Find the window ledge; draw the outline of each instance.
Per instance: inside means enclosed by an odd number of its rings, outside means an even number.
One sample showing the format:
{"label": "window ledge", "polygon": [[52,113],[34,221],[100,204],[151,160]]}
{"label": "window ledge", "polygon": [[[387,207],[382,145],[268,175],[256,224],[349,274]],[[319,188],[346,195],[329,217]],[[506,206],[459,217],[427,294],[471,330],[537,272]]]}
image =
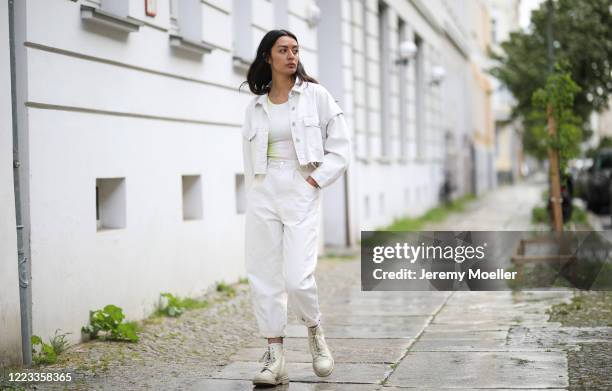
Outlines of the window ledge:
{"label": "window ledge", "polygon": [[198,42],[198,41],[188,39],[176,34],[171,34],[169,37],[171,46],[177,48],[201,55],[210,53],[216,47],[203,41]]}
{"label": "window ledge", "polygon": [[122,31],[127,32],[136,32],[144,23],[140,21],[126,17],[122,17],[95,7],[85,5],[81,5],[81,18],[84,20],[90,21]]}
{"label": "window ledge", "polygon": [[392,159],[388,157],[380,157],[376,159],[377,161],[378,162],[382,164],[390,164],[392,163]]}
{"label": "window ledge", "polygon": [[239,69],[247,72],[252,62],[251,60],[245,59],[239,56],[234,55],[232,59],[234,68]]}

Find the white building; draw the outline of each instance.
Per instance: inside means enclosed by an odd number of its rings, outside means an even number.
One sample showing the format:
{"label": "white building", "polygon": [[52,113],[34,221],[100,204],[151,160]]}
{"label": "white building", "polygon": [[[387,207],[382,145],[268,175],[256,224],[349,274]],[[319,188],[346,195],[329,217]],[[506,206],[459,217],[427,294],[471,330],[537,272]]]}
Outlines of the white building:
{"label": "white building", "polygon": [[[518,121],[511,121],[511,108],[516,103],[510,92],[496,79],[492,79],[494,92],[492,97],[494,108],[496,140],[495,154],[496,160],[495,165],[497,173],[497,179],[501,182],[513,182],[521,177],[520,168],[523,161],[523,157],[521,125]],[[491,48],[499,54],[502,50],[500,44],[504,41],[508,40],[511,33],[520,29],[520,0],[488,0],[491,12]]]}
{"label": "white building", "polygon": [[[360,230],[374,229],[389,224],[395,218],[408,215],[418,215],[438,204],[445,169],[451,173],[458,194],[480,193],[495,185],[493,158],[493,125],[490,102],[488,78],[480,68],[487,46],[484,30],[475,27],[487,22],[487,5],[479,0],[449,1],[398,0],[385,2],[376,0],[319,2],[323,16],[319,30],[319,44],[321,79],[341,100],[342,106],[349,115],[354,133],[354,161],[348,176],[350,238],[358,236]],[[409,41],[415,43],[416,51],[407,63],[400,63],[400,45]],[[325,227],[327,244],[332,243],[328,231],[336,224],[335,220]],[[342,52],[342,62],[330,61],[324,65],[324,60],[336,57]],[[332,239],[343,240],[341,236]]]}
{"label": "white building", "polygon": [[[460,194],[484,191],[494,184],[488,175],[493,164],[483,157],[492,153],[486,87],[473,56],[482,48],[474,45],[466,6],[476,1],[424,0],[344,0],[315,2],[311,0],[161,0],[148,2],[132,0],[93,0],[67,1],[21,0],[15,5],[15,68],[9,68],[7,7],[2,5],[0,80],[6,87],[14,74],[15,106],[21,161],[20,173],[27,256],[31,270],[32,332],[46,339],[58,328],[78,340],[80,327],[88,322],[89,311],[111,303],[122,307],[130,320],[149,316],[161,292],[194,296],[218,281],[235,281],[243,274],[243,235],[244,203],[240,129],[244,108],[251,97],[246,87],[237,92],[260,39],[271,28],[287,28],[298,36],[304,67],[337,98],[353,131],[354,159],[346,175],[323,192],[322,244],[344,247],[356,245],[361,230],[376,229],[401,216],[418,215],[437,204],[445,167],[451,171]],[[0,362],[15,362],[20,355],[20,340],[13,173],[5,168],[0,174],[0,198],[3,218],[0,223]],[[0,127],[0,154],[9,168],[12,142],[9,92],[5,87],[0,94],[5,112]],[[398,46],[405,41],[415,42],[415,56],[402,65]]]}

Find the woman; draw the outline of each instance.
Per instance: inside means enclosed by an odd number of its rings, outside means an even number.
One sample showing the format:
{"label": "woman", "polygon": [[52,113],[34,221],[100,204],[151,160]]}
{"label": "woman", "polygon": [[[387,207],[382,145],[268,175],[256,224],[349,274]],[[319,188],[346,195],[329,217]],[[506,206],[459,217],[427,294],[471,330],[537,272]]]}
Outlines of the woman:
{"label": "woman", "polygon": [[301,322],[308,327],[309,344],[315,374],[322,377],[329,376],[335,366],[320,324],[320,313],[314,273],[317,261],[318,228],[320,216],[320,189],[332,184],[346,170],[350,154],[350,141],[342,112],[329,93],[306,73],[299,59],[299,48],[296,36],[285,30],[272,30],[265,35],[259,45],[255,59],[248,70],[246,83],[256,96],[247,107],[242,132],[247,200],[245,241],[246,269],[252,295],[254,311],[261,335],[268,339],[268,348],[264,356],[265,364],[252,380],[255,385],[270,385],[285,384],[289,381],[285,364],[283,341],[287,319],[287,299],[296,311]]}

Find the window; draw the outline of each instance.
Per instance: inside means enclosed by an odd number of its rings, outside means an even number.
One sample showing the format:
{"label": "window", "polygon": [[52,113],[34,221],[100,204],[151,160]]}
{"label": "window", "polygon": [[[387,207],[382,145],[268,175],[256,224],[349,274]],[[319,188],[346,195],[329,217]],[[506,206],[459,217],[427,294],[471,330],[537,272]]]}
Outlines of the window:
{"label": "window", "polygon": [[273,8],[274,6],[275,29],[288,29],[289,25],[288,18],[288,0],[272,0]]}
{"label": "window", "polygon": [[367,158],[372,158],[372,120],[370,116],[370,112],[372,108],[372,100],[369,89],[370,87],[370,72],[368,71],[370,66],[370,60],[368,57],[368,31],[369,27],[368,16],[368,12],[369,12],[366,0],[362,0],[361,5],[361,11],[363,31],[362,35],[363,39],[362,45],[363,51],[363,72],[364,94],[364,105],[365,143],[365,153]]}
{"label": "window", "polygon": [[97,230],[126,228],[126,189],[125,178],[97,178],[95,188],[96,212]]}
{"label": "window", "polygon": [[113,29],[125,33],[136,32],[145,23],[128,17],[130,6],[130,0],[89,0],[80,6],[81,17],[84,21]]}
{"label": "window", "polygon": [[491,21],[491,39],[492,43],[496,44],[497,42],[497,23],[496,19],[492,18]]}
{"label": "window", "polygon": [[[400,159],[407,159],[407,136],[408,120],[407,81],[406,66],[398,66],[399,74],[399,125]],[[398,37],[397,42],[399,43],[404,42],[407,38],[407,32],[406,25],[403,19],[399,18],[398,21]]]}
{"label": "window", "polygon": [[201,175],[184,175],[182,178],[182,188],[183,210],[183,220],[199,220],[203,218],[202,196]]}
{"label": "window", "polygon": [[214,47],[202,40],[202,7],[201,0],[170,0],[170,15],[172,32],[169,37],[171,46],[174,48],[200,55],[211,52]]}
{"label": "window", "polygon": [[236,205],[236,212],[239,214],[244,214],[246,209],[246,196],[245,179],[243,174],[236,174],[235,179],[235,183]]}
{"label": "window", "polygon": [[425,109],[426,105],[425,98],[424,62],[424,43],[420,36],[415,35],[415,43],[417,47],[417,51],[415,61],[415,112],[415,124],[416,154],[418,158],[424,158],[424,135],[425,131],[424,127],[425,123]]}
{"label": "window", "polygon": [[499,122],[495,122],[495,157],[499,159],[500,153],[500,138],[502,134],[502,128]]}
{"label": "window", "polygon": [[233,56],[234,66],[246,70],[252,61],[254,53],[253,43],[252,22],[252,1],[237,0],[233,0],[233,7],[232,11],[233,21]]}
{"label": "window", "polygon": [[608,169],[612,168],[612,154],[601,154],[596,157],[595,163],[594,165],[596,169]]}
{"label": "window", "polygon": [[390,54],[388,12],[388,6],[382,2],[378,2],[378,25],[379,29],[378,40],[380,64],[379,63],[380,81],[380,121],[381,127],[380,131],[381,143],[381,155],[386,158],[390,153],[390,100]]}

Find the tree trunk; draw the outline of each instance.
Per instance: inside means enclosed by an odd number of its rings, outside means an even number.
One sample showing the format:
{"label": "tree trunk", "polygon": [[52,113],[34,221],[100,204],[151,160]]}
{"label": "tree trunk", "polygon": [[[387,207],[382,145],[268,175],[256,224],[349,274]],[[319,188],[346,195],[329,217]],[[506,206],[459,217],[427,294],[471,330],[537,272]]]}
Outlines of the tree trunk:
{"label": "tree trunk", "polygon": [[[550,166],[550,182],[551,186],[549,195],[551,202],[553,222],[553,227],[555,231],[559,233],[563,232],[562,200],[561,195],[560,183],[559,162],[558,151],[549,147],[548,150],[548,154]],[[549,103],[547,106],[548,132],[552,139],[556,134],[556,127],[553,115],[552,105]]]}

